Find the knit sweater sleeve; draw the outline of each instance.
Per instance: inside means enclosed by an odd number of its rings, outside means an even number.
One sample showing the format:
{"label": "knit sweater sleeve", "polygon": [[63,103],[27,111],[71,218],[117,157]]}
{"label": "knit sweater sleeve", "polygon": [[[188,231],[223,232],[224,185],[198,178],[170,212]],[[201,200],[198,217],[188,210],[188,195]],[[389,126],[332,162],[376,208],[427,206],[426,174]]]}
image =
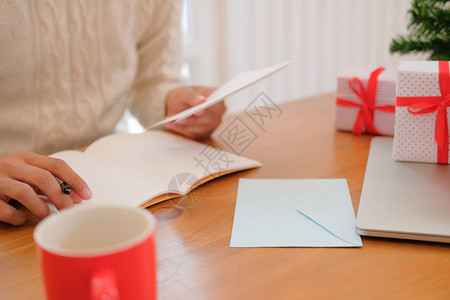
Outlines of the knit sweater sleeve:
{"label": "knit sweater sleeve", "polygon": [[[162,0],[153,2],[153,7],[142,8],[143,12],[141,22],[143,24],[143,31],[137,45],[138,57],[138,68],[133,88],[134,94],[130,109],[131,113],[136,116],[144,127],[151,125],[151,124],[164,118],[165,114],[165,99],[168,92],[173,89],[184,84],[180,74],[181,56],[181,34],[180,21],[181,1],[177,0]],[[144,12],[149,11],[150,15]]]}

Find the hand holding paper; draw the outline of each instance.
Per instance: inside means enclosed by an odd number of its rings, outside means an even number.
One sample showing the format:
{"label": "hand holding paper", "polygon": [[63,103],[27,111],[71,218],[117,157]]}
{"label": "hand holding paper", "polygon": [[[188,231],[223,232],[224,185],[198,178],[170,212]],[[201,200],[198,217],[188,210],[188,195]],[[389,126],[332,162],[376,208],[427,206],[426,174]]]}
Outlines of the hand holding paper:
{"label": "hand holding paper", "polygon": [[209,96],[205,102],[192,107],[172,116],[171,116],[148,127],[145,129],[150,129],[168,122],[184,119],[217,103],[227,97],[263,79],[287,66],[291,62],[285,62],[277,65],[265,68],[241,73],[236,76],[218,89]]}
{"label": "hand holding paper", "polygon": [[[226,110],[225,102],[221,101],[203,110],[199,111],[192,116],[181,120],[178,122],[172,121],[165,124],[166,127],[184,136],[195,139],[200,139],[209,137],[216,128],[220,125],[222,117]],[[216,89],[215,87],[197,86],[181,86],[169,92],[166,98],[166,112],[167,116],[171,116],[189,108],[205,102],[206,100]]]}

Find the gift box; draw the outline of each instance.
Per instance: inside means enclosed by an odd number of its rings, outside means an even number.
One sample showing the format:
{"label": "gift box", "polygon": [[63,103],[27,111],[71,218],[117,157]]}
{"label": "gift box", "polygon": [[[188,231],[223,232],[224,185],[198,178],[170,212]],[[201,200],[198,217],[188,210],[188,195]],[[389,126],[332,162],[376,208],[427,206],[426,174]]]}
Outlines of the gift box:
{"label": "gift box", "polygon": [[338,76],[335,115],[335,128],[339,130],[350,131],[358,135],[364,132],[379,135],[385,135],[392,136],[394,132],[394,117],[395,103],[396,81],[396,70],[390,69],[386,69],[381,67],[377,69],[366,67],[349,67],[344,70]]}
{"label": "gift box", "polygon": [[395,117],[395,130],[393,150],[393,156],[394,160],[449,164],[449,137],[448,124],[450,107],[450,84],[449,61],[404,61],[399,65]]}

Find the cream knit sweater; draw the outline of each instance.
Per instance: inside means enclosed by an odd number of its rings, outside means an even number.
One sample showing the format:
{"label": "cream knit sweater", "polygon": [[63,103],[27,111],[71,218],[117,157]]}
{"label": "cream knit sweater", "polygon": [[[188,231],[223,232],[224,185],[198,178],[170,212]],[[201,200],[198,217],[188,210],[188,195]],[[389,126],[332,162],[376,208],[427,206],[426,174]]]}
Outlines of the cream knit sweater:
{"label": "cream knit sweater", "polygon": [[0,154],[23,150],[29,150],[45,154],[87,145],[100,137],[111,133],[127,106],[145,126],[164,117],[165,98],[168,91],[183,84],[179,74],[180,60],[180,2],[169,0],[112,0],[108,1],[92,0],[0,0]]}

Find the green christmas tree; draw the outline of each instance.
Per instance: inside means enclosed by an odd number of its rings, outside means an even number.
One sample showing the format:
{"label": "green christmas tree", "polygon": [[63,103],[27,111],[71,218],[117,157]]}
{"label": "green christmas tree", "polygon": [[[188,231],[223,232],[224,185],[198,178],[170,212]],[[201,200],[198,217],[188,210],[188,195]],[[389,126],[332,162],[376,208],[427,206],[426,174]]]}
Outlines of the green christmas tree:
{"label": "green christmas tree", "polygon": [[391,42],[390,49],[391,53],[397,52],[404,54],[414,52],[418,53],[423,52],[430,53],[430,60],[450,61],[450,0],[414,0],[411,5],[411,9],[408,12],[410,18],[408,28],[409,33],[405,36],[400,35]]}

